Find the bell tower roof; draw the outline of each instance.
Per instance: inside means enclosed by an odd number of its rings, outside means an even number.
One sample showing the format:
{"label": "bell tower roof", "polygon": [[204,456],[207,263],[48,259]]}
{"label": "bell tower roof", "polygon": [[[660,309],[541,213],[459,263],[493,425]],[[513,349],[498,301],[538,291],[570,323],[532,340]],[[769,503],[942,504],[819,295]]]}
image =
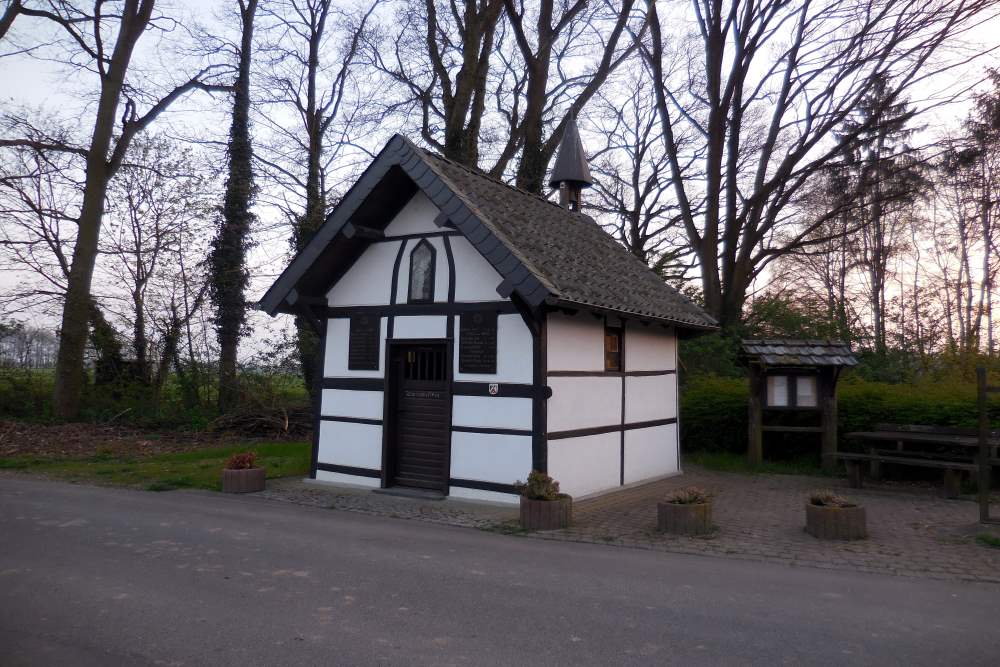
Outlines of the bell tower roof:
{"label": "bell tower roof", "polygon": [[588,161],[582,144],[575,116],[571,110],[567,120],[555,163],[549,179],[549,185],[554,188],[558,188],[561,182],[583,188],[592,186],[593,180],[590,173]]}

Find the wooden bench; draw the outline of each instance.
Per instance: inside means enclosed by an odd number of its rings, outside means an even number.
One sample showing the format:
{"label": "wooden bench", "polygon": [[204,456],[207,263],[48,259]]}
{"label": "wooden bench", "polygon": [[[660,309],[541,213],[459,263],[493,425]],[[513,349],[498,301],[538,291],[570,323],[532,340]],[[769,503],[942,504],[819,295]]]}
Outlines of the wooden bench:
{"label": "wooden bench", "polygon": [[978,466],[974,463],[918,458],[894,455],[853,453],[837,453],[836,458],[845,462],[847,468],[849,483],[852,488],[862,488],[862,462],[887,463],[943,469],[944,473],[943,495],[948,498],[960,496],[962,472],[978,470]]}
{"label": "wooden bench", "polygon": [[[875,431],[850,433],[847,438],[866,442],[866,453],[843,452],[836,454],[836,458],[845,462],[851,486],[857,488],[862,485],[862,464],[868,462],[871,476],[876,479],[880,477],[882,464],[893,464],[940,469],[944,471],[944,483],[943,496],[952,498],[960,494],[962,474],[978,470],[976,455],[978,444],[976,429],[919,425],[878,424]],[[990,445],[992,452],[991,462],[996,462],[997,452],[1000,445],[1000,433],[990,432]],[[884,448],[891,443],[895,445],[894,449]]]}

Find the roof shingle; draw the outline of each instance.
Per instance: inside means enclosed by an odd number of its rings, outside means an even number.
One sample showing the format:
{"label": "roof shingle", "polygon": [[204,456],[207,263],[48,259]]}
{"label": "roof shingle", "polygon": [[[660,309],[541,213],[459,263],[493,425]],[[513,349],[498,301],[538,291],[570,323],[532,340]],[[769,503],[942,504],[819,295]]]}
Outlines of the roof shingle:
{"label": "roof shingle", "polygon": [[701,308],[665,282],[641,260],[630,253],[587,215],[566,209],[537,195],[516,188],[447,159],[415,147],[425,160],[478,215],[481,221],[508,246],[550,291],[550,302],[562,302],[657,319],[701,329],[717,328],[717,322]]}
{"label": "roof shingle", "polygon": [[769,366],[855,366],[858,362],[851,350],[850,345],[842,341],[822,340],[768,339],[764,340],[742,340],[742,353],[747,359],[759,362]]}
{"label": "roof shingle", "polygon": [[[545,303],[606,311],[674,324],[686,329],[709,330],[717,328],[717,322],[701,308],[673,288],[603,230],[593,219],[423,149],[396,134],[333,210],[319,230],[261,298],[260,307],[267,313],[290,312],[299,297],[321,298],[329,286],[330,267],[323,262],[346,261],[350,254],[334,258],[341,243],[357,243],[341,233],[356,214],[370,219],[373,211],[389,212],[384,202],[396,193],[409,197],[418,187],[505,279],[497,291],[518,294],[532,307]],[[380,224],[373,218],[368,224]]]}

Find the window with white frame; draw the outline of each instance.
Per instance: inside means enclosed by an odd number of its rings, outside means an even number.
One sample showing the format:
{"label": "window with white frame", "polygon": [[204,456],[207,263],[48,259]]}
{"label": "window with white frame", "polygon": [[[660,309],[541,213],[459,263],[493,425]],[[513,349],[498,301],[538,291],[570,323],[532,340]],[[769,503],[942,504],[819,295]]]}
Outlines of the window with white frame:
{"label": "window with white frame", "polygon": [[798,407],[817,407],[817,385],[815,376],[803,375],[795,377],[795,385],[796,389],[795,398],[795,405]]}
{"label": "window with white frame", "polygon": [[766,403],[768,407],[792,407],[809,408],[818,406],[817,379],[814,375],[775,375],[766,376]]}
{"label": "window with white frame", "polygon": [[790,377],[783,375],[769,375],[767,378],[767,405],[771,407],[787,407],[789,403],[788,381]]}

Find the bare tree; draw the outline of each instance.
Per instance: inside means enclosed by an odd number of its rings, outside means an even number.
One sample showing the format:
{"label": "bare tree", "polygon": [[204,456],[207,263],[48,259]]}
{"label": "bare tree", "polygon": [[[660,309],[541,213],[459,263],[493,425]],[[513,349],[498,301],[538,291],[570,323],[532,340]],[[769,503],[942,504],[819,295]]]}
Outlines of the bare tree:
{"label": "bare tree", "polygon": [[[203,246],[211,210],[206,199],[213,192],[194,154],[174,141],[155,136],[134,141],[123,166],[109,186],[107,218],[100,246],[103,267],[109,276],[107,294],[101,300],[114,312],[114,304],[122,302],[117,319],[131,325],[132,378],[145,385],[162,384],[163,378],[156,368],[162,364],[163,352],[181,333],[159,325],[165,318],[164,311],[173,314],[177,307],[172,307],[176,280],[192,276],[177,276],[177,268],[184,258]],[[158,329],[161,336],[155,336],[152,329]]]}
{"label": "bare tree", "polygon": [[[282,190],[282,208],[292,226],[292,249],[297,252],[305,246],[322,224],[327,214],[333,185],[329,182],[330,170],[349,160],[356,147],[352,134],[367,126],[356,70],[362,41],[370,18],[377,7],[377,0],[358,13],[342,10],[331,0],[284,0],[267,5],[263,32],[266,40],[263,84],[268,89],[259,107],[259,121],[270,135],[257,157],[273,185]],[[314,370],[319,341],[307,317],[296,317],[300,361],[307,388],[314,392]]]}
{"label": "bare tree", "polygon": [[685,244],[680,219],[673,195],[669,162],[663,147],[661,130],[646,77],[633,76],[624,79],[621,86],[601,91],[595,103],[589,128],[601,139],[590,159],[594,178],[594,195],[587,200],[587,208],[629,251],[667,279],[676,282],[684,280],[690,267],[690,253]]}
{"label": "bare tree", "polygon": [[[894,105],[916,86],[926,85],[965,57],[944,58],[945,46],[997,9],[990,0],[935,0],[919,3],[908,0],[829,0],[820,4],[804,0],[692,0],[686,16],[698,27],[694,35],[676,35],[672,27],[685,21],[664,22],[658,2],[647,2],[650,39],[638,42],[653,77],[658,109],[674,176],[674,185],[688,240],[702,270],[702,289],[706,305],[725,327],[738,322],[749,286],[771,261],[804,245],[821,241],[813,232],[842,212],[835,210],[802,226],[793,206],[803,188],[875,123],[879,113],[842,136],[837,134],[851,113],[882,82],[887,82],[882,104]],[[699,169],[687,178],[679,178],[688,156],[676,139],[686,130],[698,137]],[[916,112],[941,101],[938,95]],[[683,62],[674,72],[674,58]],[[677,42],[676,54],[667,48]]]}
{"label": "bare tree", "polygon": [[6,7],[0,15],[0,39],[3,39],[10,29],[13,23],[23,6],[22,0],[8,0],[4,3]]}
{"label": "bare tree", "polygon": [[162,19],[154,13],[155,0],[125,0],[115,12],[105,13],[104,2],[96,2],[89,11],[71,2],[50,3],[45,10],[21,6],[20,14],[47,23],[60,31],[67,43],[64,47],[71,50],[65,59],[81,70],[95,74],[98,83],[92,129],[88,143],[81,145],[24,135],[0,139],[0,147],[22,146],[42,151],[56,151],[79,156],[83,160],[84,185],[60,328],[60,344],[55,383],[54,413],[63,419],[77,416],[84,382],[84,357],[88,333],[88,312],[92,306],[91,289],[108,184],[120,168],[132,140],[178,99],[195,90],[216,91],[228,88],[207,82],[220,66],[205,66],[161,95],[151,95],[139,82],[129,79],[128,75],[139,40]]}
{"label": "bare tree", "polygon": [[[506,15],[527,74],[527,83],[524,93],[523,109],[516,132],[521,144],[521,156],[517,171],[517,187],[533,192],[542,192],[546,170],[562,136],[566,118],[565,114],[554,123],[546,136],[546,120],[558,107],[561,99],[568,108],[567,112],[577,115],[597,92],[611,74],[635,50],[635,41],[621,37],[628,27],[635,33],[642,34],[642,28],[630,24],[636,18],[631,14],[636,0],[622,0],[616,9],[607,3],[594,3],[593,7],[585,0],[560,3],[558,13],[555,0],[540,0],[535,7],[530,7],[522,0],[504,0]],[[581,72],[569,67],[569,61],[583,50],[599,54],[597,63],[590,72],[586,68]]]}
{"label": "bare tree", "polygon": [[[386,105],[388,110],[416,110],[420,119],[420,132],[424,140],[447,157],[473,167],[479,165],[481,134],[489,96],[497,87],[490,88],[490,72],[497,43],[503,0],[468,0],[461,9],[455,3],[438,0],[425,0],[421,3],[402,2],[392,20],[399,28],[386,28],[372,33],[365,46],[368,61],[397,85],[388,93],[395,98]],[[385,48],[391,38],[392,49]]]}

